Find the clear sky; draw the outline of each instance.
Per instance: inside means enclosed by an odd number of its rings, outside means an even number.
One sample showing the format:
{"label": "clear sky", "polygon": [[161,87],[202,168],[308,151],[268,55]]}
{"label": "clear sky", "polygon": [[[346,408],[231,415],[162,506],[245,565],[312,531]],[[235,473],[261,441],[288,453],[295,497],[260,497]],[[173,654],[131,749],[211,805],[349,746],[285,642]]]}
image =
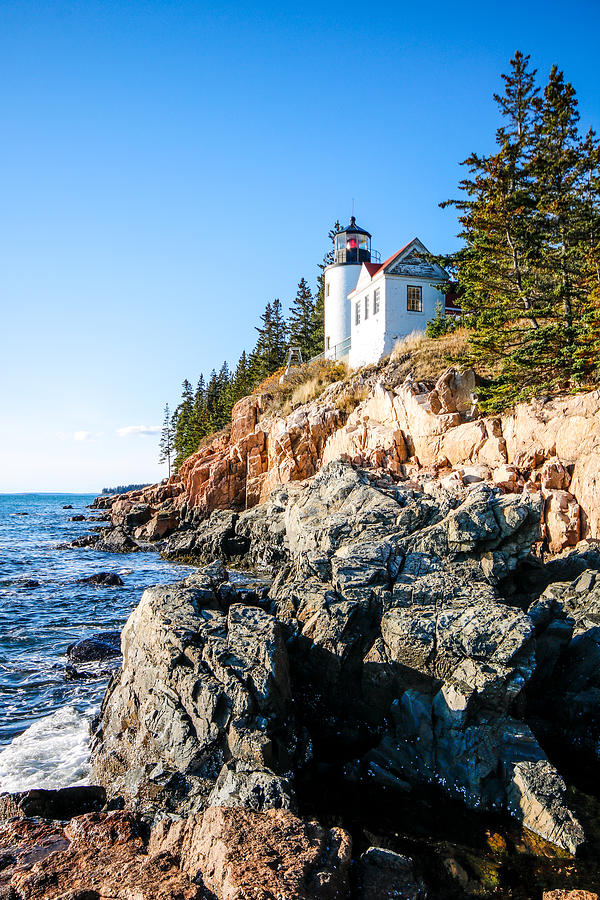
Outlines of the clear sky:
{"label": "clear sky", "polygon": [[166,473],[157,466],[157,433],[165,402],[177,405],[182,380],[232,361],[254,344],[254,328],[267,300],[279,297],[287,307],[301,275],[313,282],[334,219],[348,220],[352,208],[385,258],[417,234],[433,252],[456,247],[456,214],[437,205],[456,193],[460,161],[473,150],[489,150],[497,122],[492,96],[516,48],[529,53],[544,79],[553,61],[560,65],[577,90],[583,127],[600,127],[600,4],[595,0],[487,3],[289,2],[246,4],[184,0],[36,2],[3,0],[0,6],[0,80],[2,125],[0,143],[0,290],[1,318],[0,491],[96,491],[109,484],[156,480]]}

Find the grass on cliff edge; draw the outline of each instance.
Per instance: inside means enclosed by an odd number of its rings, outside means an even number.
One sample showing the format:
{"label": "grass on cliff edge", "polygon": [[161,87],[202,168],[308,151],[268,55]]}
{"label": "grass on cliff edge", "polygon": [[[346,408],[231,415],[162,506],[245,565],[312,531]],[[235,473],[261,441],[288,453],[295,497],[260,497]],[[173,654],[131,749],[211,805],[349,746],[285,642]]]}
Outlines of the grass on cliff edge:
{"label": "grass on cliff edge", "polygon": [[285,366],[279,369],[255,387],[252,394],[261,395],[265,398],[262,414],[277,413],[285,416],[298,407],[320,397],[331,384],[344,380],[348,375],[348,368],[344,362],[325,360],[320,360],[313,363],[308,363],[292,368],[287,376],[281,381],[285,373]]}
{"label": "grass on cliff edge", "polygon": [[[413,333],[398,341],[389,357],[384,361],[387,366],[394,369],[394,375],[401,381],[410,374],[417,381],[434,383],[449,365],[454,365],[458,368],[464,367],[468,346],[468,331],[464,327],[437,338],[429,338],[421,333]],[[484,377],[494,377],[492,369],[478,367],[478,374]]]}
{"label": "grass on cliff edge", "polygon": [[335,383],[339,383],[339,388],[332,400],[343,413],[348,414],[368,395],[371,382],[384,373],[387,385],[399,384],[410,374],[416,381],[431,382],[431,387],[449,365],[460,365],[467,348],[467,329],[461,328],[449,334],[436,338],[429,338],[420,333],[414,333],[398,341],[391,355],[374,365],[351,371],[344,362],[323,360],[294,367],[284,379],[285,367],[278,370],[255,387],[252,393],[264,397],[263,415],[272,414],[287,415],[297,408],[321,397],[325,390]]}

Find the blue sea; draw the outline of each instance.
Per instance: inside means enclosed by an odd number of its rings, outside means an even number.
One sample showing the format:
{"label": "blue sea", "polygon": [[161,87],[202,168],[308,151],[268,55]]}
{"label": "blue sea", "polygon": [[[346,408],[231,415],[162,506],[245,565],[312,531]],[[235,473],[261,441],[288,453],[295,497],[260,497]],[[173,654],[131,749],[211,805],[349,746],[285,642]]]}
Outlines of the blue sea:
{"label": "blue sea", "polygon": [[[99,709],[109,676],[80,680],[65,679],[68,645],[99,632],[120,630],[147,586],[179,580],[187,574],[189,567],[164,562],[156,553],[110,554],[87,548],[63,549],[59,546],[104,523],[88,521],[102,512],[86,508],[95,495],[17,494],[0,496],[0,792],[40,787],[57,787],[85,782],[88,776],[89,721]],[[82,584],[78,580],[103,571],[120,574],[125,586],[111,587]],[[70,516],[85,514],[87,522],[69,522]]]}

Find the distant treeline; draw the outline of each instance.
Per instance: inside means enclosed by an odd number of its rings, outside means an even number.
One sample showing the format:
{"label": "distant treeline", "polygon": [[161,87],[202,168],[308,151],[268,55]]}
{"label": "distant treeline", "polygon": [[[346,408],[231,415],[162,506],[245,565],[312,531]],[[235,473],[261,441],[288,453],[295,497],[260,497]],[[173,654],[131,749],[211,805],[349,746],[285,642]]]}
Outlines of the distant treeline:
{"label": "distant treeline", "polygon": [[120,494],[135,490],[138,490],[150,486],[147,482],[146,484],[135,484],[121,485],[114,487],[106,488],[102,488],[101,495]]}
{"label": "distant treeline", "polygon": [[[324,270],[333,260],[333,253],[331,249],[319,264],[316,290],[314,294],[304,276],[300,279],[296,295],[286,318],[280,299],[268,302],[256,328],[258,335],[255,346],[250,353],[243,351],[234,369],[224,362],[219,372],[213,370],[208,379],[201,373],[195,389],[189,380],[184,380],[181,399],[172,416],[167,404],[162,430],[160,460],[177,469],[185,459],[197,450],[201,440],[225,427],[230,421],[232,407],[240,399],[250,394],[255,387],[285,364],[289,347],[299,347],[304,362],[323,352],[324,343]],[[328,236],[331,243],[340,226],[337,221]]]}

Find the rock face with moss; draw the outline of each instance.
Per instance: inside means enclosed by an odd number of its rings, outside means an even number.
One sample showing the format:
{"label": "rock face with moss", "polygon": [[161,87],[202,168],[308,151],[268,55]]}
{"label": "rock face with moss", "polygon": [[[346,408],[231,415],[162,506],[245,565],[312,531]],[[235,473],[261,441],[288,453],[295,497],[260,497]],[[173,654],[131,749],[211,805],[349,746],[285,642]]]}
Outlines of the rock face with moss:
{"label": "rock face with moss", "polygon": [[[243,597],[217,564],[175,586],[148,589],[123,632],[124,669],[107,691],[93,756],[95,774],[108,791],[142,803],[187,813],[218,804],[261,809],[294,807],[294,776],[314,753],[356,752],[347,767],[349,777],[371,779],[406,790],[431,782],[477,809],[505,809],[547,839],[573,852],[584,838],[581,827],[567,807],[564,784],[521,715],[524,691],[541,664],[537,646],[544,648],[544,666],[561,647],[544,640],[544,623],[504,601],[498,588],[526,558],[539,530],[542,496],[507,494],[480,484],[452,492],[435,483],[425,492],[376,478],[345,463],[332,463],[311,479],[276,490],[267,503],[239,516],[231,531],[252,561],[279,559],[276,576],[267,596],[247,592]],[[210,521],[203,526],[203,539],[211,543]]]}

